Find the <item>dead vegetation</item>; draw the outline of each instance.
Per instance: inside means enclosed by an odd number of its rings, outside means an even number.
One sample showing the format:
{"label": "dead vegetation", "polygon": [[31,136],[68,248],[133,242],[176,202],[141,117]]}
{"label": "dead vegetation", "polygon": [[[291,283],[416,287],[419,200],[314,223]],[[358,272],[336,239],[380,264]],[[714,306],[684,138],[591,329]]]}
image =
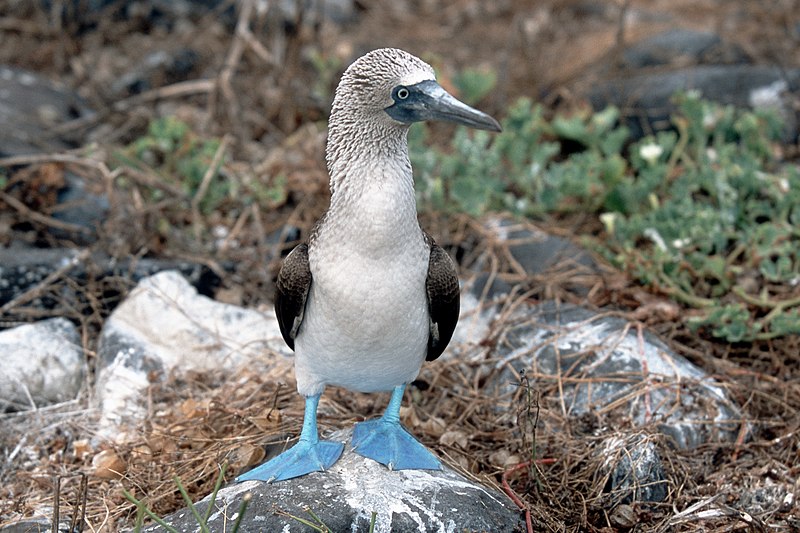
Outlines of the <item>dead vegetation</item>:
{"label": "dead vegetation", "polygon": [[[520,19],[517,2],[486,3],[454,0],[415,3],[427,21],[419,22],[395,2],[366,1],[358,22],[339,27],[302,12],[284,23],[249,0],[241,2],[227,26],[228,4],[192,19],[190,25],[171,33],[140,18],[96,17],[94,30],[80,32],[76,20],[6,1],[0,34],[0,62],[39,71],[77,88],[98,113],[59,126],[51,133],[89,139],[71,152],[2,159],[0,166],[19,168],[8,178],[27,184],[13,194],[0,190],[0,225],[14,230],[1,243],[15,239],[39,245],[75,245],[49,231],[82,232],[54,218],[55,193],[68,169],[109,195],[112,208],[95,245],[81,248],[80,258],[100,249],[114,257],[160,257],[189,259],[206,265],[223,279],[217,298],[251,307],[270,301],[272,271],[262,263],[272,250],[294,244],[268,241],[266,236],[289,224],[305,235],[327,204],[327,178],[323,161],[324,129],[314,121],[324,120],[330,94],[345,60],[363,48],[386,44],[429,52],[446,77],[457,66],[489,62],[508,75],[485,107],[499,116],[510,99],[570,80],[618,30],[613,20],[604,26],[574,18],[568,28],[540,30]],[[715,343],[692,335],[675,320],[677,310],[666,299],[642,291],[622,275],[610,270],[592,275],[564,268],[538,276],[525,275],[502,243],[494,242],[479,223],[466,217],[441,218],[431,214],[423,225],[458,257],[464,270],[476,266],[519,286],[503,309],[547,299],[585,303],[574,289],[583,288],[591,305],[620,307],[633,326],[643,322],[721,382],[744,410],[751,433],[734,443],[709,444],[690,451],[675,450],[660,439],[656,426],[640,428],[641,438],[657,440],[670,484],[663,504],[620,503],[606,488],[610,455],[601,444],[616,422],[602,415],[572,420],[559,407],[559,382],[549,377],[523,375],[508,397],[487,397],[481,387],[492,358],[492,344],[508,315],[501,313],[484,345],[463,348],[485,354],[482,359],[441,361],[425,367],[402,418],[412,431],[465,475],[508,492],[528,514],[533,531],[791,531],[800,528],[795,499],[800,492],[800,340],[794,338],[737,345]],[[173,479],[176,475],[195,499],[210,493],[221,463],[229,462],[228,481],[242,467],[262,461],[266,443],[279,449],[298,429],[303,407],[292,382],[278,383],[251,372],[233,376],[217,373],[172,376],[150,387],[148,424],[131,430],[123,444],[91,444],[95,419],[89,388],[77,402],[1,415],[0,524],[48,510],[63,517],[85,517],[85,531],[116,531],[133,520],[135,509],[121,494],[124,487],[161,515],[184,505]],[[208,136],[222,139],[207,164],[253,201],[222,204],[208,213],[201,206],[216,184],[210,171],[190,193],[151,169],[120,163],[117,153],[144,134],[152,118],[174,115]],[[70,263],[36,287],[0,308],[4,326],[58,314],[80,323],[89,366],[94,365],[93,342],[105,316],[132,286],[126,276],[100,278],[90,267],[84,280],[70,278]],[[151,52],[186,45],[202,53],[190,79],[175,82],[157,77],[150,88],[133,93],[114,84]],[[382,411],[386,397],[331,391],[324,397],[319,417],[322,430],[343,427]],[[656,2],[690,26],[722,19],[726,7],[714,2]],[[768,23],[742,29],[754,57],[768,57],[778,32],[758,42]],[[597,230],[589,220],[557,220],[547,229],[567,235]],[[285,179],[285,196],[257,196],[258,186],[272,186],[279,175]],[[567,41],[580,33],[578,53],[560,64]],[[578,11],[576,2],[555,2],[559,18]],[[56,302],[48,312],[29,303],[45,296]],[[387,27],[405,28],[386,42]],[[531,69],[510,68],[519,60]]]}

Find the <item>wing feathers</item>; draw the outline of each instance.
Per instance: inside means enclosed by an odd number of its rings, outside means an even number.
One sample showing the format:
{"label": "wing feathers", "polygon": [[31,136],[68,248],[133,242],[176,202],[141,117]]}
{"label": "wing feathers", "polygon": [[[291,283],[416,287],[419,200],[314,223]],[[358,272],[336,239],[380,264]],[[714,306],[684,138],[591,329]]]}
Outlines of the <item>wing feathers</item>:
{"label": "wing feathers", "polygon": [[454,263],[446,251],[431,241],[431,249],[426,287],[430,318],[430,330],[426,360],[431,361],[439,357],[451,339],[459,317],[460,291],[456,267]]}
{"label": "wing feathers", "polygon": [[312,280],[308,257],[308,245],[304,243],[295,247],[285,259],[279,273],[276,286],[275,310],[282,336],[289,347],[294,351],[294,342],[303,319],[306,301]]}

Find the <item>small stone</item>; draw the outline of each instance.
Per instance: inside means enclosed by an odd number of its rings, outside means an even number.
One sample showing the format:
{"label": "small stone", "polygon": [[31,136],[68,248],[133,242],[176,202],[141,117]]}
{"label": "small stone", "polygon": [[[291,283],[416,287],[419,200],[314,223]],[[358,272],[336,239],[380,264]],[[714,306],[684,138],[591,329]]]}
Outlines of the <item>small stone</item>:
{"label": "small stone", "polygon": [[629,505],[623,504],[615,507],[610,514],[610,520],[612,524],[620,528],[627,529],[631,529],[639,522],[638,517],[634,509]]}
{"label": "small stone", "polygon": [[73,442],[73,453],[77,460],[83,460],[87,456],[93,451],[93,447],[88,439],[80,439]]}
{"label": "small stone", "polygon": [[92,475],[102,479],[121,479],[127,469],[127,465],[123,459],[113,450],[108,449],[100,452],[92,458],[92,464],[93,470]]}

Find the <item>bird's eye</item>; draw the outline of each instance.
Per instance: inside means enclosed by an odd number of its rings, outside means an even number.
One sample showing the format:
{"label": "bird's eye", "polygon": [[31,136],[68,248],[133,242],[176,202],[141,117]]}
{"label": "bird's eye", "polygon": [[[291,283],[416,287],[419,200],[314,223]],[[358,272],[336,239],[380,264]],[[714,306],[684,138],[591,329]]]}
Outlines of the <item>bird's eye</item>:
{"label": "bird's eye", "polygon": [[408,98],[410,94],[409,90],[405,87],[399,87],[396,92],[397,99],[404,100]]}

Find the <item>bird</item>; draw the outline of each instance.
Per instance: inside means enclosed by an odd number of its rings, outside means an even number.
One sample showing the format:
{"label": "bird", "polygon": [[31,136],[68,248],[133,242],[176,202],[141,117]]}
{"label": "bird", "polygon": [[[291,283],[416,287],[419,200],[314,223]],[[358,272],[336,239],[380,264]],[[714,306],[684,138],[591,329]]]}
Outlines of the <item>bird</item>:
{"label": "bird", "polygon": [[343,453],[343,443],[319,439],[316,410],[326,385],[367,393],[392,391],[389,403],[381,418],[356,423],[350,442],[354,452],[394,469],[441,470],[441,462],[401,425],[399,413],[406,386],[416,379],[423,362],[438,359],[451,339],[459,316],[460,292],[456,265],[446,251],[421,229],[417,216],[414,184],[406,134],[413,123],[430,120],[451,122],[489,131],[502,131],[496,119],[459,101],[438,84],[432,66],[410,53],[394,48],[380,48],[362,55],[345,70],[335,92],[328,124],[326,155],[331,194],[329,208],[312,229],[306,242],[298,245],[285,257],[277,278],[274,307],[284,341],[295,353],[295,374],[298,393],[305,398],[304,418],[298,443],[276,457],[239,476],[236,481],[281,481],[329,469]]}

